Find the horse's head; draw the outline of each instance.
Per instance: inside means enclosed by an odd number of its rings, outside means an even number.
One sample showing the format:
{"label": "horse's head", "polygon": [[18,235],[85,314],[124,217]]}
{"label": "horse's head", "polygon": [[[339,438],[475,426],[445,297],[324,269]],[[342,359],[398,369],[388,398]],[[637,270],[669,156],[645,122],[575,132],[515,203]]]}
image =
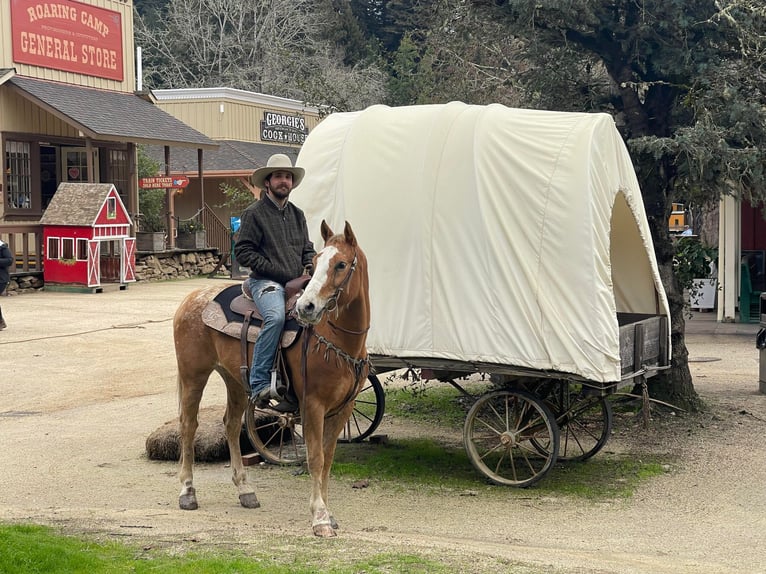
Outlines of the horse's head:
{"label": "horse's head", "polygon": [[326,246],[314,257],[314,275],[296,304],[296,311],[299,321],[316,325],[321,319],[325,311],[340,311],[362,295],[366,296],[367,282],[366,259],[358,244],[350,224],[346,222],[343,234],[335,235],[323,219],[321,226],[321,234]]}

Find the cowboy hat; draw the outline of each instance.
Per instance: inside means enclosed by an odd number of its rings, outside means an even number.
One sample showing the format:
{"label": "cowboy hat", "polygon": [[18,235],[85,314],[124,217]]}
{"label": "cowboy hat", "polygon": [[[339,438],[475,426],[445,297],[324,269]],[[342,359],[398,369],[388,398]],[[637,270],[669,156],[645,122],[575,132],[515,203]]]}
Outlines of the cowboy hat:
{"label": "cowboy hat", "polygon": [[297,187],[303,178],[305,173],[304,169],[300,167],[293,167],[290,158],[284,154],[274,154],[268,160],[266,166],[256,169],[251,176],[250,180],[253,185],[261,189],[265,189],[264,182],[274,171],[284,171],[292,173],[293,177],[293,188]]}

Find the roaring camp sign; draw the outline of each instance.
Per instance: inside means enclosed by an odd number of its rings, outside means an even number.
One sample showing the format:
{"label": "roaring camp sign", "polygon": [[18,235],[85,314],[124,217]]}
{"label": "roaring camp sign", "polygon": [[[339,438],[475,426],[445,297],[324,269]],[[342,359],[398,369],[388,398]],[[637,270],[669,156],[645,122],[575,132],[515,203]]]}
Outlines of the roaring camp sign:
{"label": "roaring camp sign", "polygon": [[55,2],[46,2],[38,0],[11,0],[11,11],[13,58],[15,62],[121,81],[124,79],[122,25],[120,13],[70,0],[59,0]]}

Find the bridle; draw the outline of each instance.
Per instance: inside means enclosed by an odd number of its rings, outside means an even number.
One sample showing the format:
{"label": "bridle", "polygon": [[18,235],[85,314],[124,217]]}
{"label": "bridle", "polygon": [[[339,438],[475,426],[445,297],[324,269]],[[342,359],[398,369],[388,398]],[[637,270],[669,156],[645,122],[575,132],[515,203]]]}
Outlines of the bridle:
{"label": "bridle", "polygon": [[[369,357],[356,358],[347,353],[314,331],[314,325],[308,325],[302,342],[301,365],[301,372],[304,383],[303,388],[303,400],[301,404],[305,404],[305,396],[308,385],[307,370],[307,361],[309,342],[312,336],[317,338],[317,347],[323,343],[327,348],[327,352],[333,351],[351,367],[354,373],[354,384],[338,408],[325,414],[325,419],[333,416],[339,412],[356,396],[365,368],[369,367]],[[336,311],[338,307],[338,300],[344,291],[357,267],[358,258],[356,250],[348,273],[332,295],[328,299],[321,313]],[[348,334],[360,336],[365,334],[369,330],[369,326],[360,331],[348,329],[337,325],[328,319],[328,325],[334,330],[338,330]]]}
{"label": "bridle", "polygon": [[328,298],[327,302],[322,312],[330,311],[331,312],[337,308],[339,298],[345,289],[356,269],[357,263],[357,253],[354,249],[354,255],[349,272],[337,288],[334,294]]}

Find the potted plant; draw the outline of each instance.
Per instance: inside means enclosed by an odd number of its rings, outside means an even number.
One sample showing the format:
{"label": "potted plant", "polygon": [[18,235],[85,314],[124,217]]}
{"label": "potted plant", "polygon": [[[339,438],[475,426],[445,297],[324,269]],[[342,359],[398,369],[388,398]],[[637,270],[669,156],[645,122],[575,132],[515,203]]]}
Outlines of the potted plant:
{"label": "potted plant", "polygon": [[[139,189],[136,237],[136,249],[140,251],[156,252],[165,250],[165,245],[167,234],[166,212],[165,207],[165,189]],[[139,146],[137,152],[137,168],[139,178],[154,176],[158,174],[160,165],[147,154],[143,146]]]}
{"label": "potted plant", "polygon": [[180,249],[204,249],[206,246],[206,234],[202,222],[195,218],[184,220],[179,219],[177,223],[177,237],[176,246]]}
{"label": "potted plant", "polygon": [[167,234],[164,209],[165,191],[161,189],[139,189],[139,198],[138,229],[136,233],[136,250],[156,252],[165,250],[165,243]]}
{"label": "potted plant", "polygon": [[688,291],[689,295],[690,307],[702,309],[712,309],[715,304],[715,296],[717,288],[717,264],[718,252],[717,248],[704,245],[697,237],[679,237],[676,243],[676,253],[674,259],[675,272],[681,288]]}

